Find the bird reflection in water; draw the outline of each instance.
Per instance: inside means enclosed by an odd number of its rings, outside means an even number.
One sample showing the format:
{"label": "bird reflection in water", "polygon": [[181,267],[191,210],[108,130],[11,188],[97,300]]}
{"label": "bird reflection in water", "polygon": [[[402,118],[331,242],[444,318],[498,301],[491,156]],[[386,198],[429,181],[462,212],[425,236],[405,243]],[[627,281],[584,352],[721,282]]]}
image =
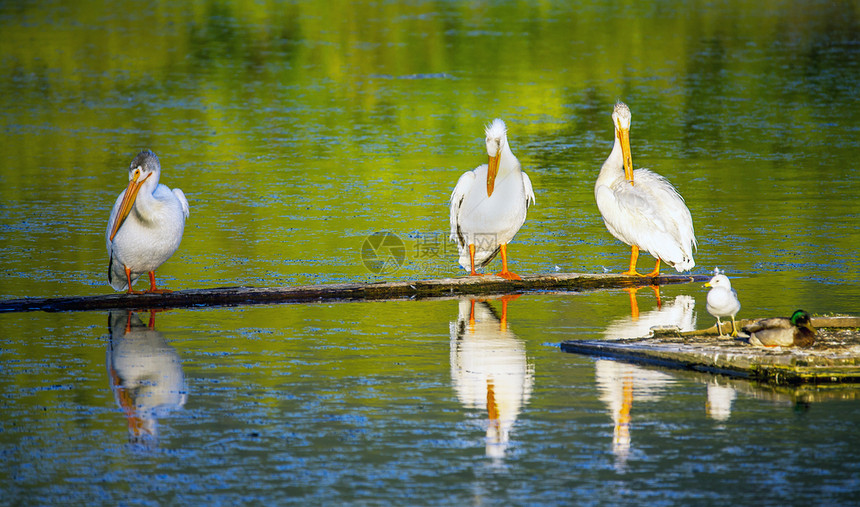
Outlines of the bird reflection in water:
{"label": "bird reflection in water", "polygon": [[[662,372],[625,363],[608,360],[597,360],[596,365],[596,380],[601,394],[600,398],[610,410],[614,422],[613,449],[616,459],[616,468],[623,471],[630,451],[631,439],[630,433],[631,413],[634,399],[641,402],[659,400],[664,387],[674,381],[674,377]],[[687,295],[678,295],[671,301],[659,306],[655,309],[641,314],[635,312],[630,316],[615,320],[604,330],[604,337],[608,339],[620,339],[641,338],[649,335],[653,327],[674,326],[683,331],[696,329],[695,299]],[[631,293],[631,304],[636,300]]]}
{"label": "bird reflection in water", "polygon": [[509,444],[510,432],[523,405],[527,404],[532,391],[534,371],[528,360],[524,343],[509,328],[507,320],[507,303],[519,296],[505,296],[501,298],[502,310],[501,317],[488,301],[481,299],[460,299],[457,320],[450,323],[451,348],[450,356],[452,380],[460,402],[469,409],[487,409],[486,455],[496,460],[502,460]]}
{"label": "bird reflection in water", "polygon": [[[631,310],[631,316],[633,320],[638,320],[640,315],[637,298],[637,292],[645,287],[631,287],[622,289],[629,293],[629,297]],[[662,301],[659,286],[652,285],[648,286],[653,290],[657,304],[657,310],[662,309]]]}
{"label": "bird reflection in water", "polygon": [[696,330],[697,315],[695,309],[695,299],[688,295],[678,295],[671,301],[653,310],[639,314],[638,312],[630,317],[623,317],[615,320],[604,330],[604,337],[608,339],[618,339],[641,338],[650,335],[652,328],[671,326],[677,327],[681,331]]}
{"label": "bird reflection in water", "polygon": [[634,399],[639,403],[659,401],[665,388],[676,380],[672,376],[662,372],[612,360],[598,359],[595,365],[595,375],[601,399],[608,407],[612,416],[614,427],[612,450],[616,460],[615,465],[617,470],[622,471],[626,468],[626,464],[631,448],[631,418]]}
{"label": "bird reflection in water", "polygon": [[162,417],[171,411],[182,407],[185,403],[187,393],[180,359],[174,348],[169,345],[161,332],[155,330],[155,311],[151,311],[148,325],[144,324],[133,311],[110,311],[109,316],[109,330],[110,334],[107,352],[107,370],[111,387],[116,401],[127,417],[130,442],[148,447],[157,445],[157,418]]}
{"label": "bird reflection in water", "polygon": [[737,398],[737,391],[725,381],[721,382],[716,376],[707,383],[707,390],[706,413],[712,420],[719,422],[724,422],[728,420],[731,414],[732,403]]}

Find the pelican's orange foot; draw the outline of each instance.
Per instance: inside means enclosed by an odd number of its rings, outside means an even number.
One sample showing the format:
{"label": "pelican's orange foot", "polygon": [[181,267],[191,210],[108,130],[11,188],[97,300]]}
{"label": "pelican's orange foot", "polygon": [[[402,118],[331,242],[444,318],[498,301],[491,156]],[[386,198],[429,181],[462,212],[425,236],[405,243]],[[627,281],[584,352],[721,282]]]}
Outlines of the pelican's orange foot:
{"label": "pelican's orange foot", "polygon": [[164,289],[159,289],[156,285],[154,271],[149,271],[150,289],[145,292],[152,293],[163,294],[172,292],[172,290]]}
{"label": "pelican's orange foot", "polygon": [[626,271],[621,273],[622,275],[631,276],[637,276],[641,277],[646,275],[643,275],[634,270],[631,271]]}
{"label": "pelican's orange foot", "polygon": [[522,280],[520,276],[517,274],[513,272],[509,271],[504,271],[497,273],[497,276],[504,278],[508,280]]}

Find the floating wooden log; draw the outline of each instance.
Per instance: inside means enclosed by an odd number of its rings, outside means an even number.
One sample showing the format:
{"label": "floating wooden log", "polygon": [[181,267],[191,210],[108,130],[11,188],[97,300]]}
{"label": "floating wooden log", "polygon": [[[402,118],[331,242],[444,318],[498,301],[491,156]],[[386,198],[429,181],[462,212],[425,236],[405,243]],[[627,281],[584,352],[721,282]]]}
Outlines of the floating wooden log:
{"label": "floating wooden log", "polygon": [[710,277],[702,275],[663,275],[655,277],[640,277],[612,274],[557,273],[540,275],[523,275],[522,281],[509,281],[494,275],[426,280],[371,283],[354,283],[262,288],[252,287],[228,287],[184,290],[163,294],[132,294],[118,293],[94,296],[14,299],[0,302],[0,312],[49,311],[81,311],[125,308],[150,309],[276,303],[301,303],[327,301],[348,301],[427,298],[463,295],[485,295],[549,291],[577,291],[611,288],[623,288],[707,281]]}
{"label": "floating wooden log", "polygon": [[[584,341],[565,341],[560,345],[563,351],[623,360],[631,362],[722,374],[782,385],[845,383],[860,383],[860,317],[813,317],[812,322],[818,331],[815,345],[807,349],[775,347],[763,348],[750,345],[747,337],[718,337],[716,326],[703,330],[680,332],[676,329],[656,328],[652,337],[618,340]],[[738,321],[739,328],[753,320],[749,319]]]}

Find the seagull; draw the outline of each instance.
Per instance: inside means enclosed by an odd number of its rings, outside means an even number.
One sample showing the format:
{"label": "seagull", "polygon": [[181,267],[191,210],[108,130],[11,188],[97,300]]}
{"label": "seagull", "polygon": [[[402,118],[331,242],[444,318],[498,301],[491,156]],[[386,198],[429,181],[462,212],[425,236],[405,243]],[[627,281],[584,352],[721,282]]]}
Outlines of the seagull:
{"label": "seagull", "polygon": [[459,252],[459,264],[465,269],[470,269],[470,276],[478,275],[475,268],[485,266],[500,252],[502,257],[502,271],[497,275],[510,280],[521,280],[520,276],[508,270],[506,247],[525,221],[529,205],[536,201],[530,179],[521,169],[520,163],[512,152],[507,140],[505,123],[500,119],[495,119],[486,129],[486,147],[489,158],[488,163],[466,172],[459,179],[450,197],[450,212],[451,240],[457,243]]}
{"label": "seagull", "polygon": [[720,336],[723,336],[721,326],[720,317],[725,317],[730,316],[732,321],[732,331],[731,336],[736,337],[738,334],[735,320],[735,316],[739,311],[741,306],[736,292],[732,287],[728,277],[722,274],[718,274],[710,279],[704,286],[711,288],[707,296],[707,303],[706,308],[708,312],[717,319],[717,325]]}
{"label": "seagull", "polygon": [[141,275],[148,272],[151,288],[144,292],[155,293],[171,292],[156,287],[154,271],[172,256],[179,247],[184,231],[185,221],[189,214],[189,206],[184,194],[180,189],[171,189],[159,183],[161,168],[158,158],[151,150],[142,150],[132,161],[129,168],[129,185],[117,198],[109,219],[106,232],[106,243],[109,256],[108,281],[116,291],[128,290],[129,294],[142,292],[132,290],[132,286]]}
{"label": "seagull", "polygon": [[[661,260],[680,272],[687,271],[694,267],[693,250],[697,245],[690,212],[677,190],[662,176],[646,169],[633,169],[629,138],[631,114],[627,105],[619,101],[615,106],[612,117],[615,128],[615,139],[613,149],[602,167],[595,184],[595,198],[606,227],[613,236],[632,247],[629,269],[623,275],[659,276]],[[658,260],[652,273],[641,275],[635,270],[640,248],[647,251]]]}

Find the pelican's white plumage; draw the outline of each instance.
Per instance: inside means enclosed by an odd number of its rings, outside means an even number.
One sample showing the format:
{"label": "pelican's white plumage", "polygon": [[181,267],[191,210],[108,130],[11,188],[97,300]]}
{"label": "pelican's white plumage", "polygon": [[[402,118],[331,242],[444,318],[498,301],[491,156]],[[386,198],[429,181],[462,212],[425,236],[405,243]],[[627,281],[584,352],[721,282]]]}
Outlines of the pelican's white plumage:
{"label": "pelican's white plumage", "polygon": [[110,215],[106,232],[106,245],[110,259],[108,273],[109,284],[116,290],[134,292],[131,287],[142,274],[149,273],[151,286],[148,292],[164,292],[155,286],[154,271],[176,252],[183,236],[185,221],[189,214],[188,202],[180,189],[172,190],[159,183],[161,167],[156,154],[149,150],[143,150],[132,160],[129,170],[129,186],[118,197]]}
{"label": "pelican's white plumage", "polygon": [[506,246],[513,238],[525,221],[529,205],[536,201],[530,179],[521,169],[520,163],[512,152],[507,140],[505,122],[496,118],[486,129],[486,147],[489,159],[488,163],[466,172],[460,178],[451,195],[450,202],[450,214],[451,240],[457,243],[459,251],[459,263],[465,269],[470,269],[472,275],[477,274],[474,268],[486,265],[501,251],[503,268],[499,275],[507,278],[520,279],[517,275],[508,271]]}
{"label": "pelican's white plumage", "polygon": [[629,143],[629,132],[631,121],[630,109],[623,103],[618,102],[612,115],[615,131],[615,139],[613,149],[601,169],[595,185],[595,198],[607,228],[612,235],[632,247],[630,268],[625,274],[638,274],[635,270],[639,249],[647,251],[658,260],[655,269],[650,275],[659,275],[660,261],[666,262],[680,272],[687,271],[694,267],[693,251],[697,244],[690,212],[679,193],[665,178],[646,169],[633,169]]}
{"label": "pelican's white plumage", "polygon": [[706,308],[708,312],[717,319],[717,326],[721,337],[722,334],[720,317],[731,317],[732,323],[732,336],[738,336],[735,320],[735,316],[739,311],[741,306],[736,292],[732,287],[729,278],[722,274],[717,274],[708,282],[704,285],[711,288],[707,296],[707,303]]}

